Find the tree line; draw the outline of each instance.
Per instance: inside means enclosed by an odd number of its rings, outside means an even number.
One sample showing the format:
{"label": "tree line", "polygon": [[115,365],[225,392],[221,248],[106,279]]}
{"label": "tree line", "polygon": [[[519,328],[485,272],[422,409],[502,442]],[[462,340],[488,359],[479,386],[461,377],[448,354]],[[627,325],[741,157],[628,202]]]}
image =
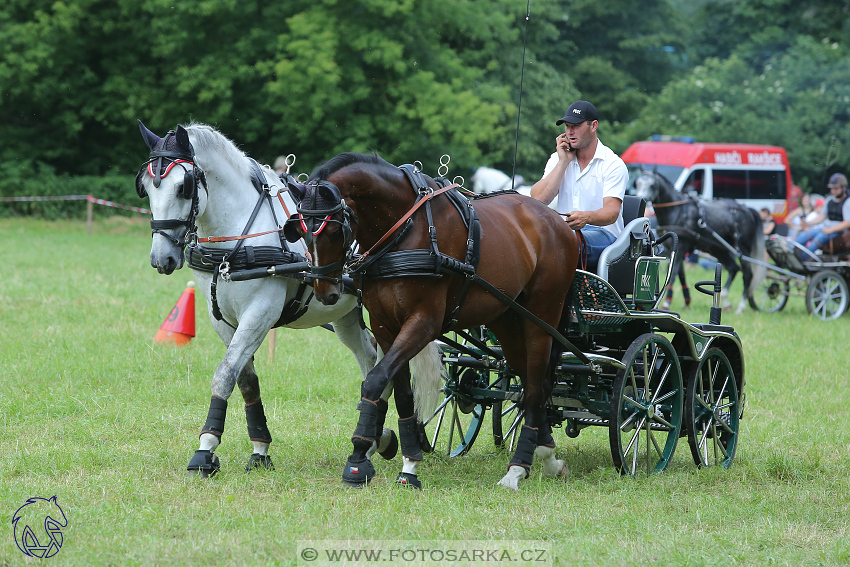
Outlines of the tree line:
{"label": "tree line", "polygon": [[828,172],[850,170],[850,59],[845,38],[850,30],[850,0],[417,0],[144,0],[6,0],[0,8],[0,195],[66,193],[70,184],[102,186],[107,198],[133,200],[133,185],[116,181],[133,175],[147,153],[136,128],[137,117],[159,134],[191,120],[213,125],[261,162],[270,163],[280,154],[297,154],[296,170],[305,172],[341,151],[376,151],[393,163],[422,162],[427,173],[435,173],[442,153],[452,156],[450,175],[468,176],[481,164],[512,172],[516,152],[516,171],[532,181],[538,179],[559,129],[553,123],[574,99],[592,100],[601,113],[600,138],[617,152],[653,134],[688,135],[704,141],[775,144],[787,147],[796,184],[819,191]]}

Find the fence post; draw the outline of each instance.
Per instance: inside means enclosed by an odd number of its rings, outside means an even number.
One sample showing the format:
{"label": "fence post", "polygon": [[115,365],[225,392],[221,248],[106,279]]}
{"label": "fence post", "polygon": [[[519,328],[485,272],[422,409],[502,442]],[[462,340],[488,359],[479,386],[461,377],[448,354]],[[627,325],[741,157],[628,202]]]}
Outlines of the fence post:
{"label": "fence post", "polygon": [[91,236],[92,230],[93,208],[93,196],[88,194],[87,199],[87,234]]}

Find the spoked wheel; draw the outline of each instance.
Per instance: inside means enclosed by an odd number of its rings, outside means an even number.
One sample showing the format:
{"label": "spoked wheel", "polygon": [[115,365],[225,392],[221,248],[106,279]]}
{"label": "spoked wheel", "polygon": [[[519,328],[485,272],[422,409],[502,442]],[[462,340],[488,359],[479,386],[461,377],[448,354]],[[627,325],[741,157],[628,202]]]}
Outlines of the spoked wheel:
{"label": "spoked wheel", "polygon": [[505,448],[509,451],[513,450],[519,430],[522,424],[524,413],[521,407],[522,387],[519,377],[512,373],[504,372],[496,385],[499,390],[512,398],[493,403],[491,413],[494,443],[498,448]]}
{"label": "spoked wheel", "polygon": [[693,370],[689,378],[685,407],[685,421],[687,425],[689,443],[695,463],[700,467],[718,466],[729,468],[732,464],[737,446],[739,427],[739,397],[736,379],[732,368],[725,354],[719,348],[709,348],[703,359]]}
{"label": "spoked wheel", "polygon": [[681,370],[675,349],[665,337],[648,332],[634,340],[628,349],[623,360],[625,368],[618,371],[613,386],[609,424],[609,439],[614,463],[621,474],[634,476],[640,473],[651,474],[665,470],[673,456],[681,428],[683,393]]}
{"label": "spoked wheel", "polygon": [[478,404],[468,397],[461,393],[448,390],[453,380],[465,380],[478,379],[475,370],[467,369],[458,376],[452,374],[458,370],[447,364],[449,368],[449,375],[447,379],[447,395],[431,417],[424,422],[425,429],[429,436],[429,441],[435,452],[452,457],[460,456],[467,453],[475,441],[481,428],[487,408],[483,404]]}
{"label": "spoked wheel", "polygon": [[768,277],[765,280],[748,300],[751,307],[756,310],[771,313],[780,311],[786,306],[790,292],[790,285],[788,279],[779,279]]}
{"label": "spoked wheel", "polygon": [[806,304],[808,312],[825,321],[836,319],[842,315],[847,308],[849,295],[847,284],[842,276],[833,271],[826,270],[816,273],[810,281],[806,291]]}

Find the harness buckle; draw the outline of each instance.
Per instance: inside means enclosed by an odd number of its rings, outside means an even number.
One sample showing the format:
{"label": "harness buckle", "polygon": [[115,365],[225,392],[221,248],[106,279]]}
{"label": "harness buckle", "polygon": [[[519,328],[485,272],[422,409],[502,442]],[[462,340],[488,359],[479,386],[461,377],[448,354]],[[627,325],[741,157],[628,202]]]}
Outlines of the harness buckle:
{"label": "harness buckle", "polygon": [[225,281],[231,281],[230,272],[230,267],[229,262],[223,261],[219,267],[219,274],[221,278]]}
{"label": "harness buckle", "polygon": [[198,242],[198,237],[197,232],[189,232],[186,236],[186,246],[190,249],[197,249],[199,245]]}

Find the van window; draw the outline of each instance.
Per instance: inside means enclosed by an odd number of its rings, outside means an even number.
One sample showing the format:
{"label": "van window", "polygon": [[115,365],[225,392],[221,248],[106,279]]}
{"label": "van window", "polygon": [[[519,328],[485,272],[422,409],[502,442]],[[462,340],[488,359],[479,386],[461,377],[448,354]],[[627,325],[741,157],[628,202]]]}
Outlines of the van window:
{"label": "van window", "polygon": [[688,177],[683,187],[683,192],[687,194],[694,194],[698,196],[702,196],[704,184],[704,170],[698,169],[692,172]]}
{"label": "van window", "polygon": [[780,200],[785,199],[786,188],[784,171],[738,170],[714,170],[712,174],[713,188],[713,198],[743,199],[771,199]]}

